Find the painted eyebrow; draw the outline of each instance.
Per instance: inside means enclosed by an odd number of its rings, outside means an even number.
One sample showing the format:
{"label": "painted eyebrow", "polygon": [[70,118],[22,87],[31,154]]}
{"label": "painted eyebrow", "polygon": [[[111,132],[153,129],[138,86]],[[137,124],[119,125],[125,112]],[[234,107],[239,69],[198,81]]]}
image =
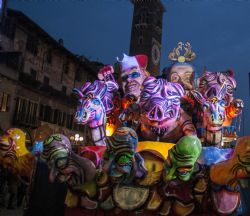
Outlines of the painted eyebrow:
{"label": "painted eyebrow", "polygon": [[137,69],[136,65],[135,67],[133,67],[129,70]]}

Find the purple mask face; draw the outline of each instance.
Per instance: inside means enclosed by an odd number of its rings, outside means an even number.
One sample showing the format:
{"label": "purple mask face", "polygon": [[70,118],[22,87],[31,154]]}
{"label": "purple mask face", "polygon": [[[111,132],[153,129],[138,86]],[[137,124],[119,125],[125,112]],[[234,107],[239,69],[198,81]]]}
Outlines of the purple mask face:
{"label": "purple mask face", "polygon": [[90,127],[94,127],[98,126],[103,125],[105,117],[107,113],[112,112],[115,107],[113,100],[114,93],[118,88],[117,84],[113,81],[109,81],[105,82],[97,80],[92,84],[88,82],[81,88],[81,90],[76,89],[72,90],[77,94],[79,98],[78,103],[77,110],[75,114],[75,119],[76,123],[81,124],[89,124]]}
{"label": "purple mask face", "polygon": [[229,105],[230,101],[231,103],[233,99],[233,94],[236,88],[236,81],[235,79],[232,71],[222,72],[213,72],[205,71],[201,77],[200,76],[199,91],[203,96],[203,97],[208,98],[218,95],[221,88],[224,84],[226,86],[226,90],[224,95],[222,99],[225,101],[226,105]]}
{"label": "purple mask face", "polygon": [[164,127],[176,121],[179,115],[180,111],[180,98],[184,95],[184,91],[180,84],[176,83],[171,83],[164,79],[157,79],[153,77],[148,77],[143,84],[143,88],[141,96],[140,103],[142,114],[142,122],[149,125],[154,126]]}
{"label": "purple mask face", "polygon": [[197,91],[193,91],[192,93],[195,98],[200,104],[202,106],[203,116],[203,126],[210,130],[211,131],[215,131],[221,129],[225,120],[226,115],[225,112],[225,108],[226,104],[224,99],[222,98],[225,94],[226,90],[226,86],[222,86],[216,95],[209,98],[205,98],[201,93]]}

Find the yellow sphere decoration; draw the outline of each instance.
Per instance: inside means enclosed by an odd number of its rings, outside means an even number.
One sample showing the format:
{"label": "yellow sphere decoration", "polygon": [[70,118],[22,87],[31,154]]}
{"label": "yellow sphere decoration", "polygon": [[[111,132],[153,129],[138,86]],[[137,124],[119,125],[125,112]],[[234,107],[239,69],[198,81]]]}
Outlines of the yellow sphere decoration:
{"label": "yellow sphere decoration", "polygon": [[183,63],[181,62],[185,62],[185,57],[183,56],[179,56],[178,58],[178,62]]}

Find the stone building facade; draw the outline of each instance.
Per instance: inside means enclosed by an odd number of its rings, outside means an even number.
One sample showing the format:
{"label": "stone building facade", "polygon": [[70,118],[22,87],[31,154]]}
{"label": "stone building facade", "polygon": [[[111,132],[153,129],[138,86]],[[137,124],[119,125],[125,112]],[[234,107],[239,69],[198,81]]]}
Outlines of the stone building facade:
{"label": "stone building facade", "polygon": [[24,14],[19,11],[8,9],[6,14],[3,18],[0,24],[0,122],[0,126],[3,131],[11,127],[18,127],[30,130],[45,124],[52,128],[54,132],[59,132],[71,136],[78,133],[84,137],[83,131],[85,129],[78,126],[73,123],[73,116],[76,104],[76,100],[72,97],[71,92],[74,87],[80,87],[84,82],[95,80],[97,72],[102,65],[90,61],[85,57],[75,55],[68,50],[63,45],[63,40],[56,41],[38,25]]}

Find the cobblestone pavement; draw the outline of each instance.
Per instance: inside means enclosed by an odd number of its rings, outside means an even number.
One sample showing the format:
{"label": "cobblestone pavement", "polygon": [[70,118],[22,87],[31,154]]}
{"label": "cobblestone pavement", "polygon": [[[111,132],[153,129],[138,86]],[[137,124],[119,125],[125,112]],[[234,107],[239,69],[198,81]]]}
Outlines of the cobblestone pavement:
{"label": "cobblestone pavement", "polygon": [[0,208],[0,215],[3,216],[22,216],[22,211],[23,213],[22,209],[17,209],[11,210]]}

